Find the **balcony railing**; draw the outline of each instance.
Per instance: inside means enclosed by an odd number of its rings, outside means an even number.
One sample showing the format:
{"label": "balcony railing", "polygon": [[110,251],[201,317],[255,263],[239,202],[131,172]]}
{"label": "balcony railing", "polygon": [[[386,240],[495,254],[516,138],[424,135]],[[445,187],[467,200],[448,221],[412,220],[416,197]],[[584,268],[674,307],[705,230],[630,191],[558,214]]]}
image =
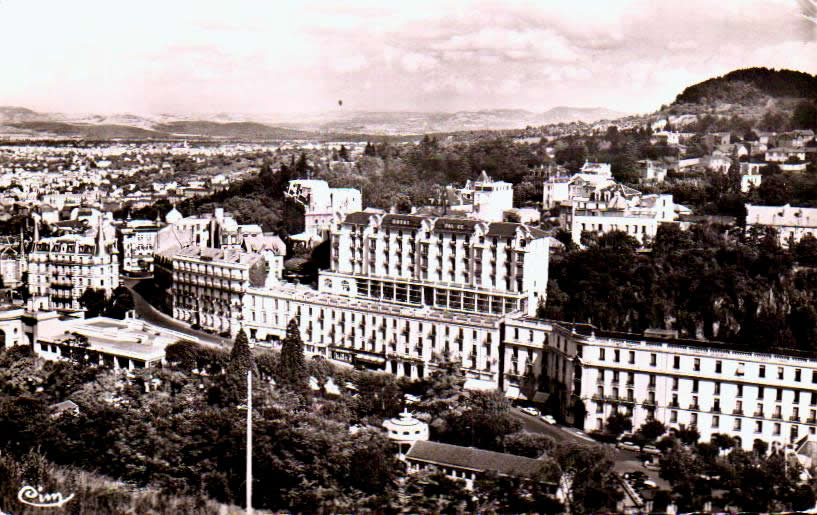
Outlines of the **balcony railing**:
{"label": "balcony railing", "polygon": [[734,409],[732,413],[734,415],[743,415],[744,413],[742,409]]}

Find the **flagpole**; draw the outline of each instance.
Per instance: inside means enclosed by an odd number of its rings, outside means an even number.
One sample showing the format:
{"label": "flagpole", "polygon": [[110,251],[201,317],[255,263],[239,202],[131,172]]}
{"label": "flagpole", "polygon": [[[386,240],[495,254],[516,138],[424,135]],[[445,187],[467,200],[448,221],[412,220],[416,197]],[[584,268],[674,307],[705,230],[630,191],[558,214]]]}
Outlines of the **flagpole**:
{"label": "flagpole", "polygon": [[252,514],[252,376],[251,369],[248,369],[247,374],[247,435],[246,458],[246,514]]}

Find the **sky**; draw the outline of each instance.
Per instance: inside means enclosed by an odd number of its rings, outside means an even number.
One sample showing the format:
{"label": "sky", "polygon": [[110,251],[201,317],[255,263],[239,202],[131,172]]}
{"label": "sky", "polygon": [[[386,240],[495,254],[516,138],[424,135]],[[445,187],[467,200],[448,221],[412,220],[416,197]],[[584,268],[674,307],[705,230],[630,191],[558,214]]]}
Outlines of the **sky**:
{"label": "sky", "polygon": [[509,108],[541,112],[555,106],[602,107],[633,113],[651,112],[672,100],[684,87],[737,68],[763,66],[817,73],[817,22],[806,17],[817,14],[817,0],[550,0],[452,1],[444,0],[360,1],[356,0],[244,1],[172,0],[127,2],[106,0],[0,0],[0,105],[16,105],[47,112],[82,113],[284,113],[334,111],[449,111]]}

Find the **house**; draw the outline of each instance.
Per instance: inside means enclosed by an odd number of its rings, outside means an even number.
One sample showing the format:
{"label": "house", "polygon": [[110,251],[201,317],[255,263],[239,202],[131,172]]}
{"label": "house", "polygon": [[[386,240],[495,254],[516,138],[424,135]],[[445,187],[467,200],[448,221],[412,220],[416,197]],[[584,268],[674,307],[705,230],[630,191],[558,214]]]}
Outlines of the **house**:
{"label": "house", "polygon": [[778,231],[780,243],[785,246],[791,241],[798,242],[803,236],[810,235],[817,237],[817,208],[809,208],[793,207],[787,204],[783,206],[763,206],[746,204],[747,213],[746,222],[747,227],[753,227],[758,226],[774,228]]}
{"label": "house", "polygon": [[806,152],[804,148],[788,147],[776,147],[766,151],[765,156],[765,161],[779,163],[784,163],[790,160],[794,160],[802,162],[806,160]]}

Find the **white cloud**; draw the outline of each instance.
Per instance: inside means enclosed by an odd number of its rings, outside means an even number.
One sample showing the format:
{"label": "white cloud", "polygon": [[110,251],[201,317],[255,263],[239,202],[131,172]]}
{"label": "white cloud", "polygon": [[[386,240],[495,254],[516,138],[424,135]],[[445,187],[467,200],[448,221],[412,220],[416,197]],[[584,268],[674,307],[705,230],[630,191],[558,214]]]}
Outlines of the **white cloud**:
{"label": "white cloud", "polygon": [[439,65],[439,60],[432,56],[414,52],[408,52],[403,55],[401,59],[401,63],[404,70],[412,73],[420,71],[427,71],[435,68]]}

